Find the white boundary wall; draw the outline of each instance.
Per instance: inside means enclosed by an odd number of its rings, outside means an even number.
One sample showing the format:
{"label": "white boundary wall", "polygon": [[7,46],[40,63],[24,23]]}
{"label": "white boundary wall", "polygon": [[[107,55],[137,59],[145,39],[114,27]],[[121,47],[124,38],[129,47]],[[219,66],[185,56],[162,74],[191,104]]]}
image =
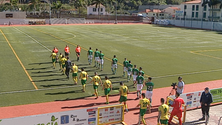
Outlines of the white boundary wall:
{"label": "white boundary wall", "polygon": [[217,30],[221,31],[222,29],[222,22],[212,22],[202,21],[186,20],[168,20],[169,22],[169,24],[182,27],[195,28],[204,29],[213,30]]}

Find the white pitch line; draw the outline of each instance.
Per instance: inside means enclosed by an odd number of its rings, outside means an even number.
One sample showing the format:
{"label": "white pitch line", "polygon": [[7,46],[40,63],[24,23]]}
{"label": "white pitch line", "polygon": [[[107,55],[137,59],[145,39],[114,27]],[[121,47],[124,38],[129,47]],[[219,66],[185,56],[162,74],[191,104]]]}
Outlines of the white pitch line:
{"label": "white pitch line", "polygon": [[[72,88],[80,87],[83,85],[76,85],[74,86],[60,87],[52,88],[42,89],[34,90],[36,89],[28,90],[15,91],[5,92],[1,92],[0,95],[7,94],[19,93],[28,92],[40,91],[49,90],[54,90],[59,89]],[[87,84],[87,86],[92,86],[92,84]]]}
{"label": "white pitch line", "polygon": [[20,32],[26,35],[27,36],[40,45],[51,52],[51,50],[47,47],[42,44],[32,37],[24,32],[20,30],[15,27],[12,28],[14,28]]}

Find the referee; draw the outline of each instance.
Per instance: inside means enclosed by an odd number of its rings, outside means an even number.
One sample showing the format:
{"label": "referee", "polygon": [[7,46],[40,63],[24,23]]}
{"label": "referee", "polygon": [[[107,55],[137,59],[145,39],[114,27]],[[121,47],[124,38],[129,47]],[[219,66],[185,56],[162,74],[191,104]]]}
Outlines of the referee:
{"label": "referee", "polygon": [[207,86],[202,93],[200,100],[202,112],[202,116],[204,116],[198,120],[205,120],[205,116],[206,114],[207,123],[209,118],[209,113],[210,103],[214,102],[213,101],[211,93],[210,94],[209,89]]}

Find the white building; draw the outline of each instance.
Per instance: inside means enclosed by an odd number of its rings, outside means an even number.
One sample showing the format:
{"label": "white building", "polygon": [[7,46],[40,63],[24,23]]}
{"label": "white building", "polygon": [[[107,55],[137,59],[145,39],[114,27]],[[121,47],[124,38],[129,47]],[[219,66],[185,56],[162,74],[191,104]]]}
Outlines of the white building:
{"label": "white building", "polygon": [[[198,20],[211,20],[212,18],[212,10],[208,5],[202,6],[203,0],[195,0],[193,1],[185,2],[180,5],[180,8],[182,12],[183,10],[183,15],[179,16],[179,18],[193,19]],[[216,21],[222,20],[222,11],[219,6],[221,5],[220,4],[213,6],[213,20]]]}
{"label": "white building", "polygon": [[168,18],[174,18],[176,15],[176,11],[179,11],[181,9],[178,7],[169,7],[165,9],[164,10],[164,11],[167,15],[168,13]]}
{"label": "white building", "polygon": [[[97,5],[97,8],[95,4],[94,5],[87,6],[87,15],[98,15],[100,12],[100,15],[107,15],[108,14],[105,10],[105,6],[101,5],[103,4]],[[99,12],[99,8],[100,6],[100,10]]]}

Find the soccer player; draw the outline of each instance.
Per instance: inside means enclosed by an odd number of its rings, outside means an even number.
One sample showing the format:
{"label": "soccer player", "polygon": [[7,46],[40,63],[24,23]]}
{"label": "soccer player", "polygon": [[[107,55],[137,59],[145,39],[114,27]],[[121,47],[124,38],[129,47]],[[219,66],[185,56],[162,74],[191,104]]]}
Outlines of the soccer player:
{"label": "soccer player", "polygon": [[89,65],[93,64],[92,63],[93,55],[93,49],[92,51],[90,46],[88,52],[89,53],[87,53]]}
{"label": "soccer player", "polygon": [[53,52],[57,54],[59,50],[58,51],[57,47],[54,47],[53,51],[55,51]]}
{"label": "soccer player", "polygon": [[145,122],[144,116],[147,110],[147,106],[149,109],[149,113],[151,113],[151,109],[149,100],[145,98],[145,93],[142,93],[142,98],[137,106],[137,107],[141,107],[140,108],[139,120],[138,125],[140,125],[140,121],[142,120],[143,124],[146,125],[146,120]]}
{"label": "soccer player", "polygon": [[134,68],[132,70],[133,77],[133,81],[134,89],[136,84],[136,79],[139,73],[139,70],[138,70],[136,65],[134,65]]}
{"label": "soccer player", "polygon": [[129,61],[129,63],[127,65],[127,81],[130,81],[132,75],[132,71],[133,65],[132,66],[131,61]]}
{"label": "soccer player", "polygon": [[62,63],[61,63],[63,56],[61,52],[59,56],[58,55],[60,69],[58,70],[62,70]]}
{"label": "soccer player", "polygon": [[81,73],[79,77],[79,81],[81,78],[82,87],[83,87],[82,91],[85,92],[85,88],[86,82],[88,78],[88,75],[86,71],[84,71],[84,68],[81,68]]}
{"label": "soccer player", "polygon": [[68,45],[66,45],[65,49],[64,47],[65,57],[68,57],[70,53],[70,49]]}
{"label": "soccer player", "polygon": [[77,61],[79,61],[80,54],[81,50],[81,48],[78,44],[75,50],[77,58]]}
{"label": "soccer player", "polygon": [[161,125],[159,124],[164,125],[168,125],[168,121],[169,117],[168,118],[169,106],[165,104],[164,105],[164,100],[165,102],[164,98],[161,98],[160,100],[161,104],[158,108],[159,113],[158,111],[158,117],[157,121],[158,125]]}
{"label": "soccer player", "polygon": [[125,72],[127,72],[127,65],[129,62],[128,63],[127,58],[125,58],[123,64],[123,77],[125,77]]}
{"label": "soccer player", "polygon": [[94,53],[95,65],[96,66],[93,66],[98,68],[99,64],[99,59],[100,61],[99,56],[100,52],[99,52],[97,48],[96,47],[96,51]]}
{"label": "soccer player", "polygon": [[101,50],[99,56],[100,59],[99,64],[99,69],[101,64],[101,71],[103,71],[104,58],[104,55]]}
{"label": "soccer player", "polygon": [[109,80],[107,76],[105,76],[105,81],[103,85],[103,89],[106,97],[106,104],[109,104],[109,97],[108,96],[110,91],[112,91],[112,84],[110,80]]}
{"label": "soccer player", "polygon": [[174,101],[172,105],[169,106],[173,107],[173,109],[170,116],[168,124],[170,124],[172,119],[175,115],[178,117],[179,125],[182,125],[182,119],[181,121],[182,113],[182,104],[184,104],[184,100],[178,96],[180,96],[180,95],[177,91],[175,97],[176,95],[176,99],[174,99]]}
{"label": "soccer player", "polygon": [[116,55],[114,55],[114,56],[111,63],[111,67],[113,74],[116,74],[117,65],[118,59],[117,60]]}
{"label": "soccer player", "polygon": [[146,94],[146,98],[150,100],[150,103],[152,103],[152,97],[153,93],[154,83],[152,81],[152,77],[148,77],[148,81],[143,85],[147,87],[147,90],[145,96]]}
{"label": "soccer player", "polygon": [[66,71],[65,66],[66,68],[65,64],[67,60],[64,56],[63,54],[61,61],[62,65],[62,70],[63,74],[62,75],[66,74],[65,73],[65,69]]}
{"label": "soccer player", "polygon": [[142,71],[142,67],[140,67],[139,70],[140,73],[141,71],[141,75],[144,76],[145,72],[144,74],[144,71]]}
{"label": "soccer player", "polygon": [[65,73],[68,79],[69,79],[69,74],[72,67],[71,60],[70,62],[69,57],[67,57],[67,61],[65,62],[66,68],[66,69]]}
{"label": "soccer player", "polygon": [[127,104],[126,103],[127,99],[127,95],[129,92],[129,90],[127,86],[123,84],[125,83],[121,82],[120,81],[120,85],[121,87],[119,89],[120,97],[119,101],[121,105],[122,101],[123,103],[124,101],[125,111],[128,112]]}
{"label": "soccer player", "polygon": [[53,53],[49,56],[52,57],[53,68],[54,70],[56,66],[55,62],[56,64],[56,54],[53,50],[52,52]]}
{"label": "soccer player", "polygon": [[72,75],[74,83],[75,84],[77,84],[77,80],[78,70],[78,66],[74,64],[76,63],[72,63],[72,68],[71,72],[72,70]]}
{"label": "soccer player", "polygon": [[141,72],[139,72],[139,74],[136,79],[137,80],[136,84],[137,82],[137,99],[141,98],[142,90],[144,82],[144,78],[141,74]]}
{"label": "soccer player", "polygon": [[94,73],[95,75],[90,83],[94,82],[93,83],[93,86],[96,98],[95,99],[99,98],[98,97],[98,88],[99,84],[103,85],[102,84],[101,78],[98,76],[97,72]]}

